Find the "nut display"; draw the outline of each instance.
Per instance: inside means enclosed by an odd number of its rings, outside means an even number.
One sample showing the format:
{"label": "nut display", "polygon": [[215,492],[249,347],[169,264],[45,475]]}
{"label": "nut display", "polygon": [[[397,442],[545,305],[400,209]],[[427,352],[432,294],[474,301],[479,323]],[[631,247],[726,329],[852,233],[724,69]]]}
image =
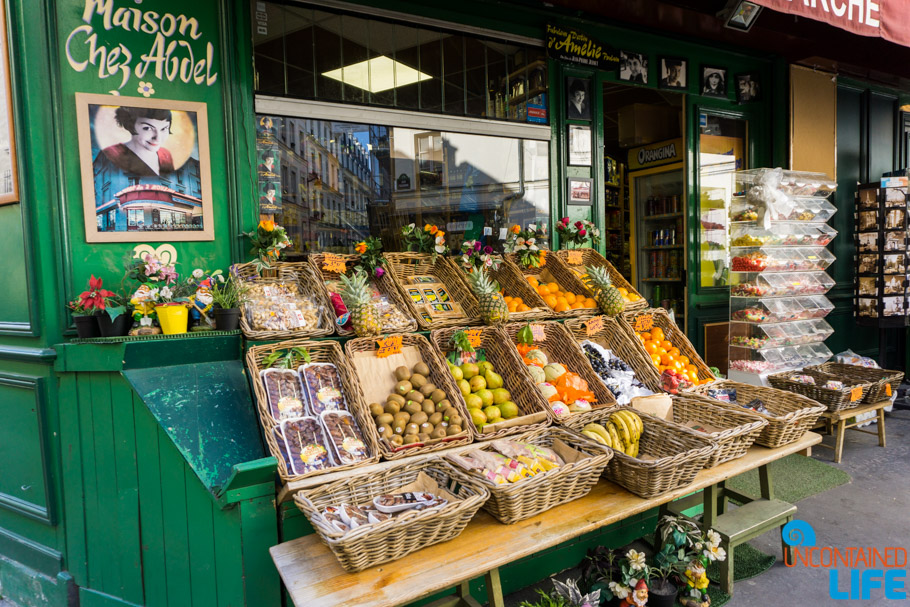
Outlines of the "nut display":
{"label": "nut display", "polygon": [[244,316],[252,329],[266,331],[292,331],[321,326],[321,320],[316,303],[309,297],[301,293],[295,282],[253,282],[244,298]]}

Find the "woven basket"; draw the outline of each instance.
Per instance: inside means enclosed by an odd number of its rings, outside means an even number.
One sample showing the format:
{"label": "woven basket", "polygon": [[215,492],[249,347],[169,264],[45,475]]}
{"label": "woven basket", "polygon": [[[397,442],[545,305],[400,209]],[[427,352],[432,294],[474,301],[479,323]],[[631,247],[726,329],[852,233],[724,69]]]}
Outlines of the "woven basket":
{"label": "woven basket", "polygon": [[[549,426],[554,416],[548,403],[534,385],[517,351],[509,342],[502,330],[495,327],[484,327],[475,329],[480,331],[481,347],[485,350],[487,360],[494,365],[494,371],[502,376],[504,383],[503,387],[510,391],[511,399],[518,406],[519,416],[516,421],[523,416],[544,412],[545,418],[538,422],[512,426],[488,433],[475,432],[475,439],[482,441],[491,440],[509,435],[537,430]],[[453,348],[450,342],[453,335],[463,329],[455,328],[433,330],[430,340],[444,358]]]}
{"label": "woven basket", "polygon": [[[489,484],[476,470],[466,472],[489,489],[491,497],[482,507],[502,523],[510,524],[529,518],[554,507],[587,495],[596,483],[613,455],[613,450],[585,438],[573,432],[557,427],[540,429],[513,437],[510,439],[550,448],[557,438],[569,446],[590,456],[577,462],[566,464],[556,469],[513,483],[498,485]],[[491,445],[477,446],[481,450],[495,452]]]}
{"label": "woven basket", "polygon": [[852,383],[872,383],[871,387],[864,394],[861,403],[870,404],[890,399],[895,394],[903,379],[904,373],[900,371],[888,370],[841,363],[830,362],[805,368],[831,374],[843,378]]}
{"label": "woven basket", "polygon": [[317,327],[305,327],[296,330],[270,331],[253,329],[245,315],[245,307],[241,305],[240,327],[244,336],[251,340],[277,340],[327,336],[333,333],[335,324],[332,309],[319,286],[317,278],[307,263],[291,263],[275,264],[275,268],[270,271],[275,277],[261,277],[252,263],[237,265],[237,273],[245,282],[266,284],[282,282],[297,284],[300,294],[311,298],[316,305],[319,322]]}
{"label": "woven basket", "polygon": [[[826,406],[828,411],[833,412],[855,408],[862,402],[864,396],[876,383],[867,382],[863,383],[840,375],[835,375],[813,370],[805,369],[768,375],[767,379],[772,387],[803,395]],[[790,379],[795,375],[809,375],[815,379],[816,384],[806,384]],[[841,381],[847,385],[841,389],[825,388],[821,386],[829,381]],[[855,398],[852,391],[857,388],[861,391]]]}
{"label": "woven basket", "polygon": [[[430,371],[428,379],[445,392],[453,406],[457,408],[465,421],[464,431],[456,435],[400,447],[396,447],[379,438],[375,423],[371,418],[369,426],[365,430],[379,446],[382,457],[387,460],[394,460],[414,455],[430,453],[457,446],[469,444],[474,440],[474,427],[468,421],[470,417],[463,397],[446,365],[441,358],[439,353],[426,338],[418,334],[403,334],[402,339],[402,348],[412,346],[417,348],[423,361],[428,367]],[[359,353],[374,353],[378,348],[376,338],[358,338],[350,340],[345,344],[344,349],[357,380],[354,385],[358,395],[357,405],[363,407],[362,414],[369,417],[368,404],[361,387],[361,382],[391,381],[393,378],[386,379],[373,377],[363,377],[358,370],[354,356]]]}
{"label": "woven basket", "polygon": [[[246,363],[256,401],[259,416],[270,452],[277,459],[279,475],[284,482],[290,482],[317,475],[355,468],[362,465],[378,462],[380,453],[374,432],[368,431],[375,426],[369,415],[364,415],[366,407],[357,401],[360,397],[356,377],[341,348],[337,342],[329,340],[319,341],[291,340],[272,344],[249,347],[246,356]],[[372,455],[369,459],[359,463],[336,466],[296,476],[289,467],[285,451],[279,444],[274,431],[279,424],[270,413],[266,391],[259,375],[260,371],[264,370],[263,360],[273,352],[299,346],[306,348],[310,354],[312,362],[331,363],[336,366],[342,385],[345,399],[360,428],[364,439]]]}
{"label": "woven basket", "polygon": [[642,347],[639,339],[629,325],[614,318],[603,316],[604,322],[603,329],[589,336],[587,330],[587,320],[577,319],[566,321],[564,325],[578,342],[589,340],[597,343],[605,348],[610,350],[633,369],[637,378],[648,387],[660,385],[660,376],[656,368]]}
{"label": "woven basket", "polygon": [[[584,353],[564,326],[558,322],[548,321],[539,323],[544,329],[545,340],[538,345],[547,355],[550,360],[564,365],[567,370],[575,373],[587,382],[590,391],[594,393],[597,399],[597,403],[592,403],[592,412],[574,413],[554,418],[556,422],[562,425],[575,425],[575,421],[584,419],[596,410],[611,409],[617,405],[614,397],[594,371]],[[511,323],[502,327],[513,345],[517,344],[517,334],[528,323]]]}
{"label": "woven basket", "polygon": [[[297,492],[293,498],[310,522],[314,530],[333,553],[346,572],[357,572],[379,564],[395,560],[419,549],[457,537],[490,495],[489,491],[480,483],[450,464],[437,458],[430,458],[394,467],[386,471],[360,475],[352,474],[349,478]],[[383,522],[356,528],[345,533],[340,532],[325,521],[321,514],[326,507],[344,504],[362,505],[381,495],[395,493],[398,489],[415,481],[420,471],[431,477],[443,488],[460,499],[439,508],[408,512]]]}
{"label": "woven basket", "polygon": [[718,448],[706,462],[705,468],[712,468],[718,465],[743,456],[752,445],[768,422],[744,409],[740,411],[716,405],[714,400],[696,394],[672,396],[672,421],[681,424],[692,422],[712,426],[720,430],[706,434],[718,444]]}
{"label": "woven basket", "polygon": [[[639,457],[634,458],[616,450],[604,473],[605,477],[643,498],[655,497],[692,482],[697,474],[718,449],[717,443],[706,435],[643,413],[636,412],[642,420],[644,429],[639,442]],[[605,411],[599,420],[590,420],[596,422],[609,418],[609,412]],[[643,456],[648,456],[656,459],[638,459]]]}
{"label": "woven basket", "polygon": [[[696,366],[698,379],[702,382],[716,379],[681,329],[670,318],[667,312],[662,308],[651,308],[643,310],[623,313],[621,317],[635,335],[636,345],[644,357],[650,361],[650,356],[646,351],[635,331],[636,321],[640,316],[650,315],[653,320],[653,326],[661,327],[667,340],[680,350],[680,354],[686,356],[692,365]],[[652,363],[658,380],[654,383],[653,376],[649,375],[647,382],[642,376],[642,380],[652,391],[663,392],[659,379],[660,375]]]}
{"label": "woven basket", "polygon": [[[424,331],[453,326],[460,326],[480,323],[479,306],[476,298],[460,275],[461,271],[447,258],[439,255],[434,262],[431,255],[422,253],[387,253],[386,257],[389,271],[394,282],[407,306],[411,316],[415,319],[420,329]],[[415,287],[410,282],[410,276],[433,275],[448,289],[452,301],[461,305],[465,316],[434,317],[430,322],[423,318],[421,312],[406,291],[407,287]]]}
{"label": "woven basket", "polygon": [[[511,264],[515,270],[522,276],[522,280],[527,281],[525,277],[530,276],[538,277],[547,269],[563,291],[570,291],[574,293],[587,295],[588,291],[579,277],[557,256],[548,253],[545,258],[545,265],[538,267],[530,267],[521,266],[515,253],[509,253],[504,256],[507,263]],[[588,308],[570,309],[558,313],[546,306],[550,311],[550,315],[559,318],[567,318],[590,317],[600,312],[597,308]]]}
{"label": "woven basket", "polygon": [[[402,298],[400,293],[387,272],[380,277],[372,276],[371,281],[379,291],[383,295],[406,316],[407,320],[403,323],[383,322],[382,327],[382,333],[408,333],[417,331],[417,321],[408,317],[409,309]],[[327,271],[323,266],[325,255],[321,253],[310,255],[308,259],[315,275],[322,278],[321,285],[325,298],[329,303],[331,310],[331,294],[326,285],[326,281],[335,281],[340,280],[340,275],[335,272]],[[360,263],[361,255],[337,255],[345,261],[346,266],[349,270]],[[334,323],[337,334],[343,336],[354,336],[353,330],[346,330],[336,323]]]}
{"label": "woven basket", "polygon": [[[586,266],[606,268],[614,288],[624,288],[631,294],[639,295],[640,300],[633,302],[626,302],[624,311],[628,312],[647,308],[648,303],[615,267],[597,251],[591,248],[577,249],[582,254],[582,265],[570,265],[569,260],[569,250],[560,250],[554,252],[574,274],[577,269],[583,273]],[[586,292],[593,297],[594,293],[586,287]]]}
{"label": "woven basket", "polygon": [[515,322],[523,321],[538,320],[551,317],[553,312],[540,296],[530,285],[515,265],[504,261],[497,270],[490,272],[491,278],[497,281],[507,295],[521,298],[523,302],[531,308],[528,312],[509,312],[509,320]]}
{"label": "woven basket", "polygon": [[[795,441],[814,426],[819,416],[825,411],[826,407],[806,397],[789,392],[766,387],[760,387],[727,380],[720,380],[699,386],[692,392],[706,395],[707,391],[713,389],[737,389],[737,401],[744,404],[759,398],[773,415],[766,415],[752,411],[746,412],[764,419],[769,423],[762,430],[755,443],[769,448],[777,448]],[[740,404],[712,400],[716,405],[737,410],[744,409]]]}

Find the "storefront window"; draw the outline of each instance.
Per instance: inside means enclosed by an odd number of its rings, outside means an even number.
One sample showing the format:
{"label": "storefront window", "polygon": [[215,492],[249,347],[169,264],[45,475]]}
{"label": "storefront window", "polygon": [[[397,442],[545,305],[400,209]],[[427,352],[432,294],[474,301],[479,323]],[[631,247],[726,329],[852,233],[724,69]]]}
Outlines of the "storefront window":
{"label": "storefront window", "polygon": [[723,287],[728,285],[729,263],[729,242],[727,232],[729,207],[733,191],[732,171],[747,168],[747,121],[743,119],[702,113],[699,140],[699,164],[700,272],[700,287]]}
{"label": "storefront window", "polygon": [[525,139],[260,115],[258,138],[259,207],[262,218],[273,218],[286,228],[294,244],[290,254],[316,251],[353,252],[353,245],[371,235],[381,237],[387,250],[401,250],[400,229],[410,223],[438,225],[447,232],[447,242],[456,248],[464,239],[478,239],[499,249],[504,232],[510,225],[549,221],[548,142]]}
{"label": "storefront window", "polygon": [[380,19],[358,17],[299,6],[286,6],[269,2],[255,1],[252,5],[256,92],[260,94],[388,107],[461,116],[503,119],[518,122],[547,123],[547,63],[544,48],[425,28],[413,27]]}

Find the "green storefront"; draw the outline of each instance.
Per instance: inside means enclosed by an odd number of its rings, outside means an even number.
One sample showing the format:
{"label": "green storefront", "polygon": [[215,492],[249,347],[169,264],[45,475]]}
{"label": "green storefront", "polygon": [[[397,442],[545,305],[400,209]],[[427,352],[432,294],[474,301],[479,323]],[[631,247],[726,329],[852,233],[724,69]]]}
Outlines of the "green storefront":
{"label": "green storefront", "polygon": [[[311,531],[306,520],[289,501],[277,505],[276,464],[263,443],[242,360],[246,342],[238,335],[80,343],[65,303],[84,290],[91,274],[116,288],[135,249],[175,256],[183,271],[223,268],[249,259],[242,233],[263,218],[277,218],[297,243],[289,259],[320,251],[347,252],[366,235],[384,235],[394,249],[396,230],[407,223],[445,222],[451,238],[493,238],[511,224],[588,218],[604,229],[600,250],[628,273],[637,272],[649,297],[672,308],[697,348],[704,351],[706,328],[728,319],[728,296],[722,264],[706,264],[701,155],[727,156],[738,167],[789,166],[788,60],[779,55],[613,21],[566,7],[469,1],[441,6],[415,2],[315,3],[208,0],[186,4],[172,0],[5,0],[12,140],[8,204],[0,204],[0,256],[5,287],[0,294],[0,456],[0,594],[22,605],[280,605],[283,591],[267,548]],[[832,349],[876,354],[877,340],[852,331],[852,185],[907,164],[907,124],[899,110],[907,96],[853,79],[835,85],[839,191],[836,254]],[[197,140],[172,138],[168,155],[157,154],[154,164],[183,163],[170,179],[109,179],[100,151],[115,164],[117,94],[146,107],[172,107],[190,120]],[[503,572],[506,588],[548,575],[595,543],[627,541],[642,534],[650,521],[644,516]],[[547,56],[547,26],[584,33],[605,49],[598,65],[563,62]],[[677,251],[668,259],[636,255],[656,229],[662,248]],[[742,97],[732,82],[742,74],[761,84],[761,94]],[[728,81],[720,93],[702,89],[712,68],[722,68]],[[674,160],[632,170],[630,163],[660,156],[676,141]],[[673,193],[642,194],[653,174],[672,184]],[[670,222],[636,232],[642,215],[668,216]],[[670,70],[683,59],[689,79],[674,83]],[[571,107],[579,83],[585,87],[587,108]],[[328,75],[345,65],[358,75]]]}

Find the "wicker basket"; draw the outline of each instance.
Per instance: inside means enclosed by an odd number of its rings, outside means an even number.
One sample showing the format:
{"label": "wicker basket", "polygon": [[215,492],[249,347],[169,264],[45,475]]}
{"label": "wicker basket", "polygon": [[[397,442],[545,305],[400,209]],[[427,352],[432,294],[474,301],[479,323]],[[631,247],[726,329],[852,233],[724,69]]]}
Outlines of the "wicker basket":
{"label": "wicker basket", "polygon": [[[319,341],[291,340],[267,345],[255,346],[248,349],[246,356],[246,363],[255,396],[259,416],[270,452],[278,460],[278,472],[283,482],[290,482],[322,474],[355,468],[362,465],[378,462],[380,453],[374,432],[370,433],[375,424],[369,415],[364,415],[366,407],[358,401],[360,397],[359,390],[355,388],[357,380],[353,370],[337,342],[329,340]],[[259,374],[264,369],[263,360],[273,352],[299,346],[306,348],[310,354],[312,362],[333,363],[337,368],[346,401],[360,428],[364,439],[372,455],[369,459],[358,463],[331,467],[323,470],[297,475],[288,467],[287,457],[274,435],[274,430],[280,423],[272,417],[269,408],[267,395]]]}
{"label": "wicker basket", "polygon": [[[601,267],[606,268],[611,279],[613,286],[617,288],[624,288],[631,294],[637,295],[640,299],[634,302],[627,302],[623,310],[628,312],[647,308],[648,303],[615,267],[597,251],[591,248],[576,249],[581,252],[582,262],[580,266],[569,264],[570,250],[555,250],[554,254],[560,258],[573,273],[579,270],[583,273],[586,266]],[[593,297],[595,293],[586,288],[587,292]]]}
{"label": "wicker basket", "polygon": [[[537,323],[543,327],[545,338],[539,345],[547,354],[548,358],[565,366],[567,370],[575,373],[587,382],[589,388],[596,396],[597,402],[592,404],[592,411],[555,417],[556,422],[563,425],[574,426],[577,421],[582,420],[596,411],[606,409],[611,409],[616,406],[615,398],[592,368],[586,356],[568,331],[562,324],[552,321]],[[512,344],[517,344],[517,334],[528,323],[511,323],[504,326],[504,330]]]}
{"label": "wicker basket", "polygon": [[715,401],[706,397],[689,393],[671,397],[673,403],[672,410],[672,421],[681,424],[692,422],[712,426],[719,430],[706,434],[718,444],[718,448],[705,464],[705,468],[712,468],[718,465],[743,456],[752,445],[768,422],[744,409],[738,411],[732,408],[717,406]]}
{"label": "wicker basket", "polygon": [[[746,412],[764,419],[769,423],[762,430],[755,443],[769,448],[777,448],[795,441],[814,426],[819,416],[825,411],[826,407],[806,397],[789,392],[766,387],[760,387],[727,380],[720,380],[697,387],[693,392],[706,395],[707,391],[713,389],[736,389],[738,403],[746,403],[759,398],[773,415],[766,415],[752,411]],[[711,400],[717,405],[737,410],[743,409],[742,405]]]}
{"label": "wicker basket", "polygon": [[[450,464],[437,458],[430,458],[394,467],[384,472],[356,475],[342,480],[297,492],[294,497],[295,502],[308,518],[314,530],[333,553],[346,572],[357,572],[379,564],[398,559],[419,549],[457,537],[490,495],[489,491],[480,483]],[[321,514],[326,507],[347,504],[361,505],[370,502],[375,497],[391,493],[415,481],[420,471],[431,477],[443,488],[460,499],[439,508],[409,512],[380,523],[360,527],[344,533],[338,531],[324,520]]]}
{"label": "wicker basket", "polygon": [[[767,378],[772,387],[803,395],[826,406],[828,411],[833,412],[855,408],[862,402],[864,395],[877,383],[861,382],[839,375],[835,375],[807,369],[770,374]],[[815,379],[816,384],[806,384],[790,379],[795,375],[808,375]],[[841,381],[845,383],[845,387],[840,389],[826,388],[822,387],[827,381]],[[859,392],[855,394],[854,390],[858,388]]]}
{"label": "wicker basket", "polygon": [[334,332],[335,319],[330,306],[318,284],[318,280],[307,263],[289,263],[277,264],[271,272],[275,277],[261,277],[252,262],[236,266],[238,274],[244,281],[266,284],[282,282],[297,284],[299,292],[303,295],[312,299],[316,306],[319,319],[319,327],[306,327],[296,330],[272,331],[253,329],[245,315],[245,308],[241,305],[240,327],[244,336],[251,340],[276,340],[328,336]]}
{"label": "wicker basket", "polygon": [[[507,263],[512,265],[514,269],[522,276],[522,280],[527,281],[525,277],[530,276],[539,277],[545,270],[549,272],[563,291],[569,291],[573,293],[587,295],[588,291],[579,277],[557,256],[550,253],[546,255],[544,265],[539,267],[529,267],[521,266],[515,253],[509,253],[504,256]],[[561,318],[568,318],[589,317],[599,313],[598,308],[587,308],[571,309],[560,312],[556,312],[548,307],[551,316]]]}
{"label": "wicker basket", "polygon": [[[692,482],[697,474],[718,449],[718,444],[706,435],[643,413],[636,412],[642,420],[644,429],[639,442],[639,457],[634,458],[616,450],[605,471],[604,476],[643,498],[655,497]],[[608,418],[610,412],[603,412],[601,420]],[[638,459],[645,455],[656,459]]]}
{"label": "wicker basket", "polygon": [[587,329],[587,320],[577,319],[566,321],[564,325],[578,342],[589,340],[597,343],[605,348],[610,350],[633,369],[637,378],[648,387],[660,385],[660,376],[656,368],[642,347],[639,339],[631,329],[629,325],[614,318],[603,316],[604,328],[589,336]]}
{"label": "wicker basket", "polygon": [[[622,313],[622,321],[626,323],[634,334],[637,319],[641,316],[651,316],[653,320],[653,326],[660,327],[663,331],[666,339],[679,349],[681,354],[687,357],[692,365],[696,367],[699,381],[703,382],[716,379],[681,329],[670,318],[667,312],[662,308],[652,308],[644,310]],[[658,379],[655,384],[651,375],[647,376],[649,381],[645,380],[643,375],[642,380],[650,389],[658,392],[663,391],[659,379],[660,375],[655,368]],[[643,356],[650,360],[650,355],[646,352],[642,343],[636,334],[637,346]]]}
{"label": "wicker basket", "polygon": [[[382,295],[386,296],[391,304],[398,308],[406,318],[405,322],[396,323],[390,322],[382,322],[382,333],[408,333],[417,331],[417,321],[409,317],[409,309],[402,298],[400,293],[388,273],[384,273],[381,277],[371,277],[371,281]],[[338,273],[326,270],[323,266],[325,255],[320,253],[310,255],[308,259],[315,275],[322,278],[321,285],[325,298],[331,307],[331,295],[326,285],[326,281],[336,281],[341,279]],[[349,270],[360,263],[360,255],[337,255],[345,261],[346,266]],[[353,330],[346,330],[335,322],[334,326],[337,333],[342,336],[354,336]]]}
{"label": "wicker basket", "polygon": [[[506,335],[497,327],[483,327],[475,330],[480,330],[481,346],[485,351],[487,360],[493,364],[496,372],[503,377],[504,387],[510,391],[512,401],[518,406],[520,417],[514,419],[519,420],[524,416],[543,413],[543,419],[525,424],[511,426],[489,433],[475,433],[475,439],[484,441],[503,437],[509,435],[541,429],[549,426],[554,416],[548,403],[534,385],[516,349],[510,344]],[[430,339],[443,358],[452,348],[450,341],[453,335],[463,329],[455,328],[449,328],[432,331]]]}
{"label": "wicker basket", "polygon": [[[569,446],[590,456],[582,460],[567,464],[543,474],[514,483],[491,485],[477,471],[467,471],[469,475],[477,479],[489,489],[491,497],[482,507],[502,523],[510,524],[529,518],[554,507],[587,495],[596,483],[613,455],[613,450],[585,438],[573,432],[557,427],[541,429],[512,437],[512,440],[550,447],[557,438]],[[477,448],[486,451],[495,451],[491,445],[484,445]]]}
{"label": "wicker basket", "polygon": [[509,319],[514,322],[523,321],[538,320],[551,317],[554,313],[541,297],[530,285],[519,270],[517,266],[504,260],[498,269],[490,273],[491,278],[497,281],[507,295],[520,297],[524,303],[530,307],[530,311],[520,312],[510,312]]}
{"label": "wicker basket", "polygon": [[841,363],[830,362],[808,368],[807,369],[827,373],[843,378],[852,383],[871,383],[872,385],[864,394],[861,403],[870,404],[890,399],[895,394],[903,379],[904,373],[900,371],[888,370]]}
{"label": "wicker basket", "polygon": [[[402,339],[402,347],[415,347],[419,352],[422,360],[428,367],[430,371],[428,379],[445,392],[454,407],[458,409],[465,421],[464,432],[452,436],[395,448],[384,440],[380,439],[373,419],[365,430],[379,446],[382,457],[387,460],[394,460],[414,455],[430,453],[457,446],[469,444],[474,440],[474,426],[466,421],[470,419],[464,399],[445,363],[436,349],[426,338],[418,334],[403,334]],[[359,353],[374,353],[378,348],[376,338],[356,338],[348,341],[344,347],[350,364],[357,379],[355,386],[358,396],[356,403],[363,407],[362,414],[369,417],[368,407],[361,383],[385,381],[381,378],[362,376],[357,368],[356,357]]]}
{"label": "wicker basket", "polygon": [[[416,321],[420,329],[425,331],[447,327],[480,323],[479,306],[476,298],[459,275],[461,271],[447,257],[437,256],[434,262],[432,255],[421,253],[387,253],[388,268],[393,280],[408,308],[410,314]],[[406,288],[416,286],[410,283],[410,276],[433,275],[448,289],[453,301],[461,305],[464,315],[441,318],[434,318],[430,321],[426,320],[407,292]]]}

